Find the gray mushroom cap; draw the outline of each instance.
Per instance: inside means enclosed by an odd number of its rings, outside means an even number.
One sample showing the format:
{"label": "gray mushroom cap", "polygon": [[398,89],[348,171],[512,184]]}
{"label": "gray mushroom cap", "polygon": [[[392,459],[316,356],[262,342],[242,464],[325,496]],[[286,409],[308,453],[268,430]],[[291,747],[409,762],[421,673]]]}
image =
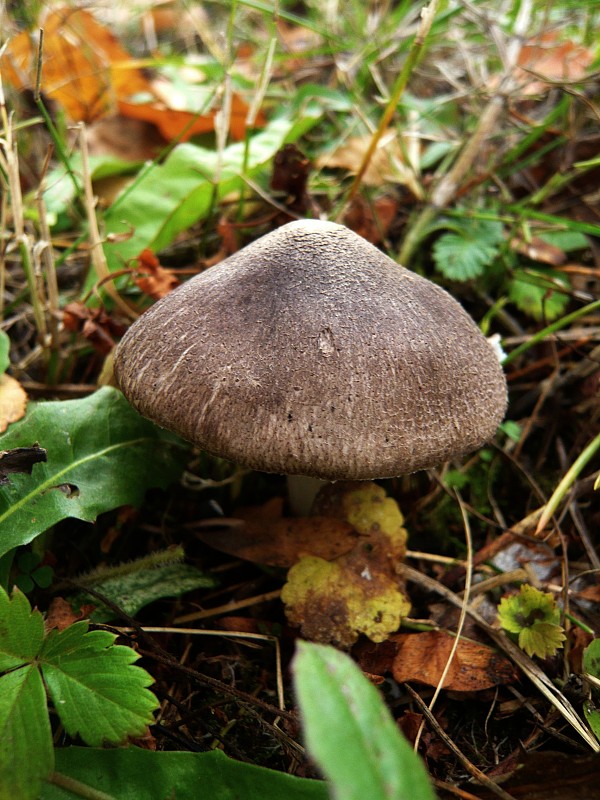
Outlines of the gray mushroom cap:
{"label": "gray mushroom cap", "polygon": [[192,279],[159,301],[133,324],[116,349],[115,377],[126,398],[140,413],[214,454],[261,471],[312,476],[331,480],[384,478],[424,469],[476,449],[492,438],[506,410],[506,381],[493,349],[463,308],[442,288],[402,267],[349,229],[329,222],[306,220],[285,225]]}

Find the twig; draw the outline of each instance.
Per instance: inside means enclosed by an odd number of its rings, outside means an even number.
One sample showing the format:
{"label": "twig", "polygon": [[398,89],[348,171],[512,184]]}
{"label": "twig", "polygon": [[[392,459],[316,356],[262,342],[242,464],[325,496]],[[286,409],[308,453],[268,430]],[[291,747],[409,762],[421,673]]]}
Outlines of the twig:
{"label": "twig", "polygon": [[[285,711],[285,705],[280,643],[278,637],[268,634],[263,634],[240,631],[231,631],[215,629],[188,628],[172,627],[157,627],[142,626],[142,630],[146,633],[159,633],[180,634],[191,636],[214,636],[226,638],[252,639],[271,642],[275,645],[276,657],[276,678],[278,702],[281,709]],[[134,629],[130,627],[119,627],[114,629],[124,633],[131,633]]]}
{"label": "twig", "polygon": [[96,201],[93,193],[91,173],[87,142],[85,136],[85,123],[78,123],[79,138],[82,160],[82,168],[84,188],[84,197],[89,229],[91,260],[96,274],[102,281],[106,281],[106,292],[120,309],[131,319],[135,319],[139,315],[121,297],[110,281],[111,276],[104,253],[96,215]]}
{"label": "twig", "polygon": [[254,605],[260,602],[265,602],[276,599],[280,596],[280,589],[269,592],[239,601],[238,602],[225,604],[214,608],[188,614],[178,617],[173,621],[177,624],[192,622],[197,620],[209,618],[234,611]]}
{"label": "twig", "polygon": [[505,366],[514,360],[523,353],[532,347],[545,339],[551,334],[568,326],[572,322],[581,317],[591,314],[600,308],[600,299],[586,305],[548,325],[531,336],[522,344],[517,347],[503,359],[503,366]]}
{"label": "twig", "polygon": [[470,138],[466,143],[456,161],[449,171],[443,175],[431,193],[428,205],[424,208],[410,228],[399,253],[400,264],[408,265],[417,246],[426,234],[429,227],[440,211],[445,208],[456,194],[460,185],[480,153],[482,145],[497,129],[497,122],[504,107],[506,98],[515,86],[514,72],[521,46],[522,38],[526,32],[531,14],[532,0],[522,0],[513,30],[513,34],[504,54],[505,72],[495,92],[484,109]]}

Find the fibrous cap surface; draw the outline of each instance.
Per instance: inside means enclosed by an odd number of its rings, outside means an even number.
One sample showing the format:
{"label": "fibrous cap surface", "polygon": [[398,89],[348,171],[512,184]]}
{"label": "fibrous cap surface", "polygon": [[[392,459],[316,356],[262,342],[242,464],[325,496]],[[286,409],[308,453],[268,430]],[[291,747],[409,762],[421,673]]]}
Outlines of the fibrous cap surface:
{"label": "fibrous cap surface", "polygon": [[138,412],[215,454],[258,470],[288,474],[306,474],[332,480],[389,477],[426,468],[477,448],[493,436],[506,408],[506,382],[493,349],[463,308],[442,288],[400,266],[349,229],[333,223],[305,220],[281,227],[194,278],[158,302],[131,327],[116,350],[115,373],[121,389]]}

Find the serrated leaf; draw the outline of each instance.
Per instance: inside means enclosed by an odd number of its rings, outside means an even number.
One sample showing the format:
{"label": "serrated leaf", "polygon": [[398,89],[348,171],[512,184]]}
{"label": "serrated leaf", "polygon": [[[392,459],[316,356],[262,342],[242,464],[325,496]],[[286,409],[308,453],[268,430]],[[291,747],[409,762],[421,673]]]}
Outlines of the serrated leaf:
{"label": "serrated leaf", "polygon": [[[537,320],[550,322],[558,318],[565,310],[570,300],[569,294],[553,291],[547,281],[548,277],[552,277],[562,282],[568,289],[568,284],[563,274],[550,270],[529,270],[525,272],[521,270],[515,270],[508,286],[508,295],[511,301],[522,311]],[[540,277],[536,282],[534,272]]]}
{"label": "serrated leaf", "polygon": [[437,270],[450,280],[461,281],[472,280],[484,274],[485,268],[491,264],[498,254],[500,245],[503,241],[503,228],[501,222],[465,218],[458,221],[453,221],[453,231],[445,233],[437,239],[433,247],[433,257]]}
{"label": "serrated leaf", "polygon": [[[56,750],[56,770],[117,800],[140,800],[144,798],[187,800],[210,798],[214,800],[316,800],[328,800],[327,788],[322,781],[301,778],[228,758],[219,750],[204,753],[176,752],[154,752],[137,748],[102,750],[90,748],[71,747]],[[47,783],[41,790],[40,800],[80,800],[81,795]],[[372,800],[367,794],[363,800]]]}
{"label": "serrated leaf", "polygon": [[503,598],[498,606],[498,617],[501,627],[507,631],[518,636],[518,644],[528,655],[543,658],[553,655],[560,649],[566,637],[560,623],[560,612],[552,595],[541,591],[527,584],[522,584],[519,594]]}
{"label": "serrated leaf", "polygon": [[40,673],[33,665],[27,665],[0,676],[0,800],[33,800],[37,798],[43,781],[53,770],[54,754],[45,693]]}
{"label": "serrated leaf", "polygon": [[519,634],[518,641],[519,645],[530,657],[535,656],[542,658],[546,658],[555,655],[558,649],[562,648],[564,641],[566,637],[562,628],[560,625],[546,622],[537,622],[529,627],[522,630]]}
{"label": "serrated leaf", "polygon": [[341,800],[388,800],[392,798],[416,800],[433,800],[434,795],[423,764],[403,737],[376,689],[365,677],[349,656],[330,647],[300,641],[294,662],[295,688],[300,707],[307,749],[330,783],[332,797]]}
{"label": "serrated leaf", "polygon": [[146,688],[154,681],[147,672],[133,663],[139,658],[132,648],[113,644],[115,636],[105,631],[88,631],[87,622],[73,624],[63,632],[51,631],[44,644],[40,656],[45,683],[65,730],[72,736],[79,735],[88,745],[97,746],[104,743],[118,744],[130,737],[141,736],[153,719],[153,711],[158,707],[157,698]]}
{"label": "serrated leaf", "polygon": [[99,513],[127,504],[136,506],[141,503],[148,488],[155,487],[165,488],[181,474],[187,455],[187,447],[181,440],[144,419],[132,409],[118,390],[106,386],[85,399],[31,404],[24,420],[14,425],[0,439],[0,450],[29,445],[35,442],[47,450],[47,462],[34,464],[31,475],[14,474],[9,485],[0,487],[0,556],[17,546],[28,543],[43,531],[64,518],[71,517],[93,521]]}
{"label": "serrated leaf", "polygon": [[[145,606],[159,599],[167,597],[178,597],[184,593],[202,588],[214,588],[218,583],[214,577],[204,573],[191,564],[177,563],[136,571],[96,583],[93,585],[104,596],[130,616],[135,616]],[[108,608],[101,606],[92,613],[91,618],[94,622],[105,622],[114,619],[115,613]],[[77,598],[82,602],[91,602],[83,591]]]}
{"label": "serrated leaf", "polygon": [[157,251],[171,243],[177,234],[190,227],[209,213],[215,201],[243,188],[245,184],[242,175],[253,177],[268,163],[283,144],[294,140],[316,123],[318,116],[306,115],[296,122],[282,117],[273,119],[262,131],[250,139],[247,152],[245,142],[232,143],[219,155],[215,149],[203,148],[191,143],[181,144],[174,148],[163,164],[152,164],[129,189],[105,213],[104,222],[107,233],[116,234],[129,233],[127,237],[113,237],[114,243],[106,245],[105,250],[110,270],[120,269],[130,259],[136,257],[145,247]]}
{"label": "serrated leaf", "polygon": [[17,591],[12,599],[0,588],[0,653],[4,655],[0,680],[0,800],[33,800],[37,798],[41,780],[52,772],[54,755],[47,703],[46,688],[53,699],[58,716],[67,731],[93,744],[104,742],[117,743],[144,732],[158,704],[156,698],[147,688],[153,680],[145,671],[134,664],[138,656],[130,647],[114,645],[115,635],[107,631],[88,631],[87,622],[76,623],[62,632],[52,631],[44,639],[41,613],[32,610],[26,597]]}
{"label": "serrated leaf", "polygon": [[37,611],[33,611],[25,595],[18,591],[14,593],[12,599],[0,588],[0,672],[18,667],[36,658],[42,645],[44,633],[44,625],[42,615]]}

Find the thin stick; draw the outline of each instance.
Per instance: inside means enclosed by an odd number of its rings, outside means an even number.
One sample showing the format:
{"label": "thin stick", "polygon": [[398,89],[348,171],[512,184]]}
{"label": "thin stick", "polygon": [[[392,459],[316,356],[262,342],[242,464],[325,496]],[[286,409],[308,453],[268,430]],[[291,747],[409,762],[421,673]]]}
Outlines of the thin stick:
{"label": "thin stick", "polygon": [[[284,690],[281,657],[281,652],[279,639],[275,636],[268,634],[262,634],[239,631],[230,631],[214,629],[205,629],[170,627],[154,627],[142,626],[141,629],[146,633],[163,633],[205,636],[216,636],[245,639],[252,639],[271,642],[275,644],[276,658],[276,679],[278,702],[281,710],[285,710]],[[115,627],[115,630],[125,633],[133,632],[136,629],[129,627]]]}
{"label": "thin stick", "polygon": [[503,366],[507,365],[527,350],[545,339],[551,334],[567,326],[572,322],[581,317],[591,314],[600,308],[600,299],[586,305],[548,325],[531,336],[503,359]]}
{"label": "thin stick", "polygon": [[430,710],[417,692],[408,684],[404,684],[406,689],[420,708],[427,721],[446,745],[454,754],[469,773],[473,777],[481,784],[487,788],[503,800],[515,800],[515,798],[495,783],[472,763],[462,752],[450,737],[444,731]]}
{"label": "thin stick", "polygon": [[505,73],[499,84],[498,88],[485,107],[471,136],[464,146],[453,166],[439,181],[432,191],[428,205],[423,209],[409,230],[399,253],[399,262],[408,266],[414,252],[440,210],[444,209],[456,194],[460,185],[480,153],[482,145],[497,129],[498,120],[505,106],[505,99],[515,86],[514,71],[522,44],[522,38],[526,33],[532,9],[532,0],[522,0],[515,22],[513,33],[505,54]]}
{"label": "thin stick", "polygon": [[97,275],[102,281],[106,281],[105,289],[107,293],[119,308],[130,318],[134,319],[139,315],[121,297],[110,281],[111,275],[106,261],[96,215],[96,200],[93,193],[88,147],[85,137],[85,123],[79,123],[77,127],[79,134],[79,140],[82,159],[82,168],[84,187],[84,197],[89,229],[91,258],[93,267]]}
{"label": "thin stick", "polygon": [[116,796],[105,793],[79,781],[71,777],[58,772],[53,772],[47,780],[47,782],[63,789],[72,794],[87,800],[117,800]]}
{"label": "thin stick", "polygon": [[176,624],[181,623],[186,623],[217,616],[251,606],[261,602],[265,602],[276,599],[280,596],[280,590],[276,590],[259,595],[234,603],[230,603],[210,609],[205,610],[177,617],[174,621]]}

